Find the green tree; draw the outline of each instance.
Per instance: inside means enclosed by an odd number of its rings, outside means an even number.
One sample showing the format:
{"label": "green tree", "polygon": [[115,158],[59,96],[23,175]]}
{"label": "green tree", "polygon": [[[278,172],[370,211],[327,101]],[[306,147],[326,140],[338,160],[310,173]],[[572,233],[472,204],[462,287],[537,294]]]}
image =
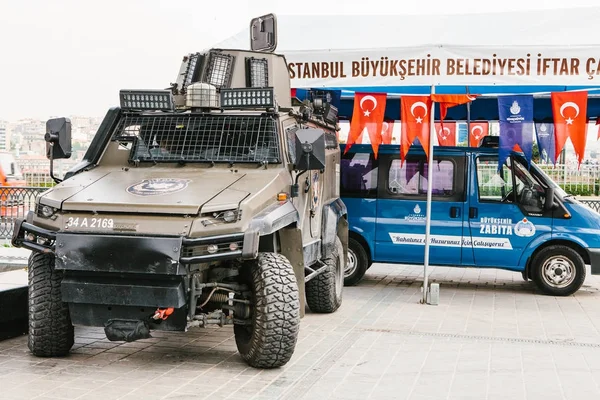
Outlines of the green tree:
{"label": "green tree", "polygon": [[533,145],[532,157],[532,161],[536,163],[538,163],[540,159],[540,154],[539,150],[538,145],[539,144],[535,143]]}

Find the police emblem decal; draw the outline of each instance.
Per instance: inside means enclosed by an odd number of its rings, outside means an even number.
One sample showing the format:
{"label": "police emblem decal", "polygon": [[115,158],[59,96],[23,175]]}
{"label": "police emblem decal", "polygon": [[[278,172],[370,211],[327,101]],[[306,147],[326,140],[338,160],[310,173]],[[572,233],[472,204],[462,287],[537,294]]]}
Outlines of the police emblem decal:
{"label": "police emblem decal", "polygon": [[134,195],[143,196],[151,196],[169,194],[181,191],[187,188],[190,181],[189,179],[167,178],[152,178],[150,179],[145,179],[128,187],[126,191]]}

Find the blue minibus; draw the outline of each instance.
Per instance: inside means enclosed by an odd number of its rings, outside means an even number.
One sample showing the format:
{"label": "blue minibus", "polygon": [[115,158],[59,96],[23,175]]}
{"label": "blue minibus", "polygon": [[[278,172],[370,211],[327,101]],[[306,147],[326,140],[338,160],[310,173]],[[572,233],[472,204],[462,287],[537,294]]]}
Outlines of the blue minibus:
{"label": "blue minibus", "polygon": [[[591,274],[600,274],[600,214],[565,192],[534,163],[528,164],[522,153],[513,152],[499,169],[497,138],[476,147],[434,147],[430,241],[430,265],[504,269],[522,273],[523,279],[533,281],[544,294],[562,296],[576,292],[584,282],[587,265],[591,265]],[[424,262],[428,161],[421,146],[413,146],[402,165],[399,145],[381,145],[376,160],[370,145],[360,144],[351,147],[341,160],[340,190],[342,199],[347,206],[349,223],[348,266],[345,272],[345,285],[353,285],[359,282],[373,262],[394,263],[422,266]],[[342,154],[346,147],[341,144]]]}

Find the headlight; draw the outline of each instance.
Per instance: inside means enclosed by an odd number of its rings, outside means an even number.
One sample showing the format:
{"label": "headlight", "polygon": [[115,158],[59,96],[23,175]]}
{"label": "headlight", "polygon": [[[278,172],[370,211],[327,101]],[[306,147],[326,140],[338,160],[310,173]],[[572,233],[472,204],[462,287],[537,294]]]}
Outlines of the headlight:
{"label": "headlight", "polygon": [[50,206],[44,205],[39,205],[38,211],[38,215],[45,218],[50,218],[54,216],[54,215],[58,210],[55,208]]}
{"label": "headlight", "polygon": [[231,210],[230,210],[223,213],[223,217],[222,217],[224,221],[229,223],[234,222],[237,218],[237,214],[235,211]]}

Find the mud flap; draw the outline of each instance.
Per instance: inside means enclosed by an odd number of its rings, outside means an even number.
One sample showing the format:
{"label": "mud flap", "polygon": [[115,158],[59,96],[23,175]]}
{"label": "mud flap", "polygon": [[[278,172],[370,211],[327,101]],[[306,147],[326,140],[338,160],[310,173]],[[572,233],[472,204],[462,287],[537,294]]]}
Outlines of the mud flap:
{"label": "mud flap", "polygon": [[124,320],[114,319],[107,322],[104,329],[106,336],[110,341],[119,341],[132,342],[141,339],[151,338],[149,326],[145,321],[137,320]]}

